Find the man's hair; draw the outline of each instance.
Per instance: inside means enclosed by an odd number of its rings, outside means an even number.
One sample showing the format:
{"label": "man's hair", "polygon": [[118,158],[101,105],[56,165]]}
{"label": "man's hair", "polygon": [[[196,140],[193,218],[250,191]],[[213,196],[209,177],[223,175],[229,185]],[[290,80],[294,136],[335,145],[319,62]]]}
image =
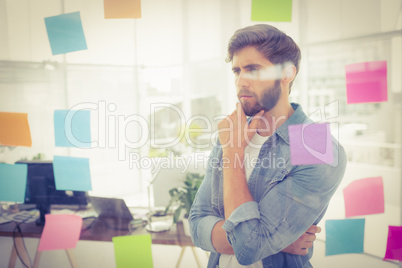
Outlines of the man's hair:
{"label": "man's hair", "polygon": [[[264,24],[259,24],[250,26],[237,30],[228,42],[228,52],[226,62],[232,62],[234,54],[243,48],[249,46],[253,46],[268,59],[271,63],[283,65],[289,63],[293,64],[296,68],[296,74],[298,73],[300,64],[301,54],[300,49],[293,39],[287,35],[285,33],[270,25]],[[290,89],[293,83],[293,80],[289,85],[289,92],[290,94]]]}

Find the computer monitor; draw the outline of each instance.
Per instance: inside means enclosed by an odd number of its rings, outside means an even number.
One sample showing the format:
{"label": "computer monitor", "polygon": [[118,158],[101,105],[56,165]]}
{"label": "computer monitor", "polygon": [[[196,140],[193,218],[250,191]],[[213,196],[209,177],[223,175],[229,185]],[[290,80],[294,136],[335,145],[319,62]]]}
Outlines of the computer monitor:
{"label": "computer monitor", "polygon": [[27,182],[25,198],[24,204],[35,204],[40,213],[40,216],[36,223],[42,226],[45,222],[45,214],[49,214],[51,205],[74,205],[85,206],[88,204],[87,199],[87,193],[84,191],[72,191],[56,190],[53,169],[53,165],[51,161],[20,161],[16,164],[27,164],[28,168],[27,177]]}

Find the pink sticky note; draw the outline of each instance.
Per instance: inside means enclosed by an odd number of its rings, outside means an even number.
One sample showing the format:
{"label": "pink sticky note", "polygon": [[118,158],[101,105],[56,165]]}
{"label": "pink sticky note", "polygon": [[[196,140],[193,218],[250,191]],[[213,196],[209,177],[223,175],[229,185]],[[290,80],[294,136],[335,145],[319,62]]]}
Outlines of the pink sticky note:
{"label": "pink sticky note", "polygon": [[344,200],[345,204],[345,217],[349,217],[365,215],[373,214],[384,213],[384,191],[382,177],[375,177],[371,178],[368,178],[356,180],[351,183],[343,189]]}
{"label": "pink sticky note", "polygon": [[300,165],[323,164],[333,164],[333,150],[329,123],[313,123],[311,124],[290,125],[288,128],[290,145],[291,161],[292,165]]}
{"label": "pink sticky note", "polygon": [[76,215],[53,214],[45,214],[45,224],[40,241],[38,248],[38,251],[52,250],[69,249],[75,248],[80,236],[81,228],[83,223],[82,218]]}
{"label": "pink sticky note", "polygon": [[389,226],[389,229],[387,243],[387,247],[385,255],[384,260],[395,260],[402,261],[402,226]]}
{"label": "pink sticky note", "polygon": [[369,62],[346,65],[346,77],[347,99],[348,104],[358,103],[362,103],[381,102],[387,101],[387,65],[386,61],[378,61],[374,62]]}

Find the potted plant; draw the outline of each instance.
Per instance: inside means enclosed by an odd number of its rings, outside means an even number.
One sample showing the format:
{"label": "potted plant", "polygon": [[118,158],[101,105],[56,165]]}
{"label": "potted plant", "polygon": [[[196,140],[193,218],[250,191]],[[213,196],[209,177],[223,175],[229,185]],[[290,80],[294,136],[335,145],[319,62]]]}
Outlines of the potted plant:
{"label": "potted plant", "polygon": [[[189,215],[190,210],[195,198],[195,196],[202,182],[204,176],[198,173],[194,173],[188,172],[186,175],[183,187],[176,187],[169,190],[169,192],[171,199],[168,205],[165,210],[166,214],[170,209],[173,210],[173,222],[176,223],[178,222],[183,212],[183,221],[186,221]],[[183,222],[184,228],[187,235],[189,235],[186,230],[188,227],[185,222]]]}

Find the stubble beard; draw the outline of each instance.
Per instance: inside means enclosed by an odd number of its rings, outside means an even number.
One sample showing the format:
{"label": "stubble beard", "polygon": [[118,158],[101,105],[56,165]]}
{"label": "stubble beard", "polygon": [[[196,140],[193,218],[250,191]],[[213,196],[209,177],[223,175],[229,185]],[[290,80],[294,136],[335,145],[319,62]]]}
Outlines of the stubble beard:
{"label": "stubble beard", "polygon": [[265,88],[260,98],[255,94],[245,89],[240,91],[239,93],[246,93],[249,95],[253,96],[256,100],[256,104],[252,105],[252,104],[246,101],[247,102],[241,102],[243,110],[247,117],[248,116],[253,116],[259,112],[259,111],[264,110],[265,112],[269,111],[276,106],[281,94],[280,80],[276,80],[274,86]]}

